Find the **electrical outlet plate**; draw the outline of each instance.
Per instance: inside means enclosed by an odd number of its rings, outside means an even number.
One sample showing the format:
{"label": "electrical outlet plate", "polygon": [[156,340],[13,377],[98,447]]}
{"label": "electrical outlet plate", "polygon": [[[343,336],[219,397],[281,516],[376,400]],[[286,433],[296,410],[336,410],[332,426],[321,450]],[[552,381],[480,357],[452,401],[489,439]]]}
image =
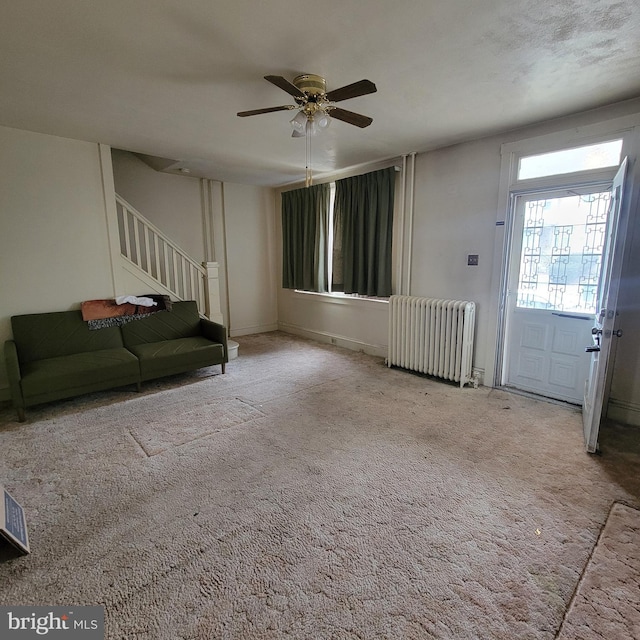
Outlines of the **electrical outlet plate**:
{"label": "electrical outlet plate", "polygon": [[468,257],[468,263],[467,261],[468,266],[476,266],[478,265],[479,255],[477,254],[469,254]]}

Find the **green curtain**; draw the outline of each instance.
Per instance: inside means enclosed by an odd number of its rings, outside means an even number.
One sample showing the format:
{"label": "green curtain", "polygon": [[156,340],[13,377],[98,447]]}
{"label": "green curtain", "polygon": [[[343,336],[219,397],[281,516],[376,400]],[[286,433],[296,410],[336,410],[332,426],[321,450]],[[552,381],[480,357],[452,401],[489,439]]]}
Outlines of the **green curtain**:
{"label": "green curtain", "polygon": [[326,292],[328,288],[327,248],[329,225],[329,184],[321,184],[282,193],[283,272],[282,286],[285,288],[319,292]]}
{"label": "green curtain", "polygon": [[[391,296],[393,209],[394,205],[395,168],[390,168],[336,181],[336,186],[334,210],[334,247],[333,264],[342,264],[342,273],[334,268],[333,289],[370,296]],[[342,253],[340,261],[340,248]]]}

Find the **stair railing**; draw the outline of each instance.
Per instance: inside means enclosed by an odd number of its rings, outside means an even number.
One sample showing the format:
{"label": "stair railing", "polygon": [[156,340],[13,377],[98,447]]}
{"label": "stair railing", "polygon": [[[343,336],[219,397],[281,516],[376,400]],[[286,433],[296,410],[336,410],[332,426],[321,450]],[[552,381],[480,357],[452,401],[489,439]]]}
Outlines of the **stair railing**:
{"label": "stair railing", "polygon": [[179,300],[195,300],[201,313],[205,313],[207,309],[207,270],[191,258],[156,227],[122,198],[116,194],[116,204],[121,256],[161,285]]}

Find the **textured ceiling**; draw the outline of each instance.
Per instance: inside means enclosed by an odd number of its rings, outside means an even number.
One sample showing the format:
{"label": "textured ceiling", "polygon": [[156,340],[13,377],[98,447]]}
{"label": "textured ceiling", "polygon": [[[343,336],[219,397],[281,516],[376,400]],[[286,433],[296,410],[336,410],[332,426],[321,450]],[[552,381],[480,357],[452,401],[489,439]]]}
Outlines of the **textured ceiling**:
{"label": "textured ceiling", "polygon": [[334,119],[329,130],[313,140],[313,172],[331,172],[368,162],[440,146],[607,104],[640,95],[640,11],[637,0],[538,0],[450,0],[340,0],[268,0],[175,0],[41,1],[23,0],[4,4],[0,32],[0,124],[107,144],[144,154],[178,160],[195,174],[232,182],[278,185],[303,179],[305,159],[304,139],[291,139],[290,111],[238,119],[237,111],[292,103],[287,94],[261,78],[268,73],[291,79],[302,72],[325,76],[329,90],[367,77],[378,85],[378,93],[342,102],[339,106],[371,116],[374,124],[363,130]]}

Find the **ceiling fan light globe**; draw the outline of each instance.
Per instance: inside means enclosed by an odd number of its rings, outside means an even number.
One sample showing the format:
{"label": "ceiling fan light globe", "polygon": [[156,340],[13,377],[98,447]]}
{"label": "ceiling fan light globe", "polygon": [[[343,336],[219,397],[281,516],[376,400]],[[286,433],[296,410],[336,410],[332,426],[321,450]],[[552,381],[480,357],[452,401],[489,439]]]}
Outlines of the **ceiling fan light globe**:
{"label": "ceiling fan light globe", "polygon": [[294,130],[304,135],[306,128],[307,122],[308,120],[306,115],[300,110],[296,115],[290,122]]}
{"label": "ceiling fan light globe", "polygon": [[325,112],[320,112],[315,115],[314,120],[319,131],[325,130],[329,127],[331,119]]}

